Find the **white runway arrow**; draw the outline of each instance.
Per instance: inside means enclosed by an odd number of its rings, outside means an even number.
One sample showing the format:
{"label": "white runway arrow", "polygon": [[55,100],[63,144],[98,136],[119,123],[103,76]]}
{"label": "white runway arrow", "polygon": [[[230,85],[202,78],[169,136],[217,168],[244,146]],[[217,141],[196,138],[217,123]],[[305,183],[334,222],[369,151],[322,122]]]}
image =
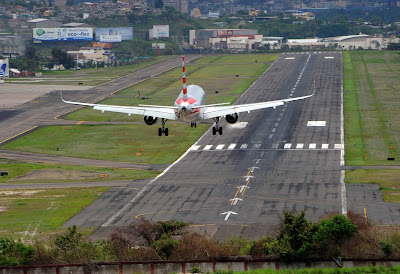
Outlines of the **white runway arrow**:
{"label": "white runway arrow", "polygon": [[230,199],[230,201],[233,201],[233,205],[236,205],[238,201],[242,201],[242,199],[240,198],[233,198],[235,199]]}
{"label": "white runway arrow", "polygon": [[256,169],[259,169],[259,167],[254,166],[249,168],[250,172],[252,172]]}
{"label": "white runway arrow", "polygon": [[240,189],[239,192],[242,193],[245,188],[251,188],[245,185],[241,185],[241,186],[236,187]]}
{"label": "white runway arrow", "polygon": [[247,176],[243,176],[243,179],[244,177],[246,182],[250,180],[250,178],[256,178],[254,176],[248,175]]}
{"label": "white runway arrow", "polygon": [[239,213],[237,213],[232,211],[228,211],[228,212],[221,213],[220,215],[225,215],[226,213],[226,216],[224,220],[227,221],[225,220],[229,220],[228,219],[231,214],[235,214],[235,215]]}

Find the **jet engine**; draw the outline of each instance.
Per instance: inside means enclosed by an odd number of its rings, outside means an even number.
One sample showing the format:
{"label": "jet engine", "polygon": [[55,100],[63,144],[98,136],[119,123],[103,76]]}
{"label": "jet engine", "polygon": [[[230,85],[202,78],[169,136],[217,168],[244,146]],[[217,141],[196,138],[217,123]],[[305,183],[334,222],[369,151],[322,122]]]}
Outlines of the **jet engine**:
{"label": "jet engine", "polygon": [[238,115],[239,114],[235,113],[231,115],[226,115],[226,117],[225,118],[228,123],[233,124],[237,122],[238,120]]}
{"label": "jet engine", "polygon": [[156,123],[157,121],[157,117],[149,116],[144,116],[144,120],[147,125],[152,125]]}

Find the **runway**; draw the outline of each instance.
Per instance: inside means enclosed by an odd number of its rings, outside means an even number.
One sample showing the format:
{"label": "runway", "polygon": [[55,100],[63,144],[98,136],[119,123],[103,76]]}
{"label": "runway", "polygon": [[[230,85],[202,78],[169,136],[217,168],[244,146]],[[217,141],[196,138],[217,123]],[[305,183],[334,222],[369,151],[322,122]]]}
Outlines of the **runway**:
{"label": "runway", "polygon": [[[111,189],[84,210],[66,222],[63,226],[100,227],[92,236],[94,239],[107,237],[113,227],[126,225],[143,218],[155,220],[168,220],[175,219],[191,222],[197,230],[205,231],[218,240],[224,240],[236,236],[256,239],[272,232],[276,227],[284,211],[305,212],[307,218],[314,221],[329,213],[341,213],[352,210],[360,214],[367,212],[369,221],[387,225],[400,224],[400,205],[384,203],[377,184],[344,184],[344,151],[342,105],[343,73],[341,52],[283,53],[237,101],[236,104],[275,100],[312,94],[315,86],[315,96],[304,100],[292,102],[280,107],[241,114],[238,123],[231,125],[222,121],[223,135],[213,136],[210,129],[179,159],[156,178],[151,180],[113,182]],[[8,142],[23,135],[40,126],[55,124],[76,124],[76,122],[60,119],[64,113],[74,110],[75,106],[63,104],[57,92],[53,92],[26,103],[20,107],[0,110],[0,144]],[[119,91],[180,64],[180,57],[90,89],[82,91],[69,91],[68,98],[86,102],[98,101]],[[66,157],[57,159],[47,156],[29,155],[32,161],[74,161]],[[27,188],[45,188],[60,187],[59,183],[39,185],[23,185]],[[22,160],[29,156],[12,153],[11,157],[18,157]],[[66,187],[80,187],[80,183],[62,184]],[[3,188],[11,189],[22,187],[9,184]],[[194,59],[198,56],[187,56],[186,60]],[[168,141],[168,137],[163,136],[163,141]],[[102,165],[112,165],[103,161]]]}
{"label": "runway", "polygon": [[203,228],[219,239],[241,236],[256,238],[265,235],[267,229],[273,229],[278,223],[283,211],[304,212],[309,219],[316,221],[322,216],[333,212],[340,213],[346,210],[347,205],[341,167],[343,154],[343,137],[341,124],[342,66],[341,52],[325,53],[282,54],[268,70],[242,95],[236,103],[248,103],[302,96],[313,93],[315,80],[315,95],[308,99],[290,103],[276,109],[268,109],[240,115],[238,123],[233,125],[222,123],[224,135],[213,136],[210,130],[177,162],[158,178],[151,181],[138,192],[132,193],[118,205],[114,203],[107,207],[112,214],[100,215],[98,203],[104,203],[103,197],[69,221],[64,225],[99,226],[98,235],[102,235],[110,227],[128,224],[140,218],[159,220],[175,219],[190,222]]}

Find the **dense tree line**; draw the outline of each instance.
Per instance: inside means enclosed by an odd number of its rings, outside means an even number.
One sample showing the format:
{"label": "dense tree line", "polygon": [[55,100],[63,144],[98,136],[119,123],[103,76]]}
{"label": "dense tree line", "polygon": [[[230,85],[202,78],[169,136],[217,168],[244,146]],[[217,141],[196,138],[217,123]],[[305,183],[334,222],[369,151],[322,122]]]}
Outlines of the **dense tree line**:
{"label": "dense tree line", "polygon": [[285,211],[279,230],[274,233],[256,241],[236,238],[223,242],[218,242],[202,234],[197,233],[187,228],[189,224],[181,221],[155,222],[144,220],[125,227],[120,227],[114,230],[108,240],[95,241],[87,240],[75,227],[71,227],[65,232],[55,236],[45,244],[37,242],[31,246],[5,238],[0,239],[0,265],[37,264],[88,263],[95,260],[107,262],[124,261],[173,260],[206,259],[216,259],[228,256],[246,255],[255,258],[262,258],[279,259],[287,262],[298,261],[323,260],[338,256],[355,259],[368,258],[400,258],[400,234],[396,231],[381,231],[379,227],[369,223],[362,217],[349,212],[348,217],[341,215],[334,215],[322,219],[315,223],[306,219],[303,212],[297,215]]}
{"label": "dense tree line", "polygon": [[45,65],[51,68],[55,65],[62,65],[66,68],[70,68],[74,66],[74,61],[72,56],[67,54],[66,52],[59,48],[53,48],[51,51],[51,58],[49,59],[42,57],[37,51],[36,47],[31,46],[27,46],[25,50],[24,55],[18,58],[14,59],[10,59],[10,67],[16,68],[20,70],[35,71],[41,70],[41,65]]}

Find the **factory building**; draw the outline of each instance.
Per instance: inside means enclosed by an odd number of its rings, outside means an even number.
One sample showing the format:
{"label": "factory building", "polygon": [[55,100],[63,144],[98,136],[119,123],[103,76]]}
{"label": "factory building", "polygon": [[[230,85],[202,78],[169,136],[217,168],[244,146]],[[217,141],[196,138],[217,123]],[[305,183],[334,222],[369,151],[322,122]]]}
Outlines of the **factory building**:
{"label": "factory building", "polygon": [[189,37],[190,45],[199,48],[206,48],[221,49],[235,51],[254,50],[257,46],[262,44],[262,35],[258,35],[258,31],[255,29],[200,29],[198,30],[190,30]]}

